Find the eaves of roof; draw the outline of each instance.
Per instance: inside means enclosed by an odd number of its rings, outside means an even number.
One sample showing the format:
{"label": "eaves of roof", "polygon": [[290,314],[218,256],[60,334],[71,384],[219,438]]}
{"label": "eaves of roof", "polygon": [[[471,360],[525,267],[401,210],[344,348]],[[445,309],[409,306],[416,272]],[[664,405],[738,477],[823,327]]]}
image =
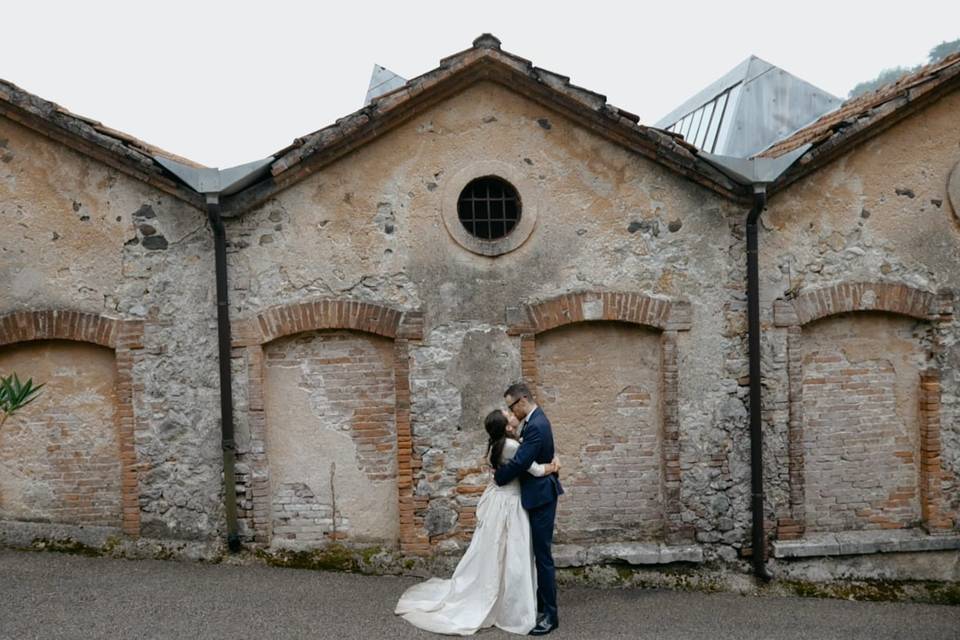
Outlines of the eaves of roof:
{"label": "eaves of roof", "polygon": [[156,155],[194,166],[199,165],[153,146],[125,133],[110,128],[97,121],[71,112],[56,104],[34,95],[7,81],[0,79],[0,115],[84,154],[148,184],[197,208],[204,208],[202,196],[171,177],[154,159]]}
{"label": "eaves of roof", "polygon": [[760,158],[776,158],[792,152],[805,145],[809,145],[808,149],[769,189],[770,193],[779,191],[851,150],[856,146],[876,136],[903,119],[933,103],[944,96],[960,88],[960,53],[956,53],[874,91],[852,99],[786,138],[775,143],[755,157]]}
{"label": "eaves of roof", "polygon": [[297,139],[289,146],[277,152],[268,177],[224,201],[224,216],[235,216],[259,204],[361,146],[367,144],[433,106],[479,81],[495,82],[563,115],[595,133],[713,191],[723,197],[742,203],[750,203],[749,189],[731,179],[699,155],[697,149],[674,134],[639,124],[639,117],[607,103],[604,96],[571,84],[568,77],[534,66],[530,61],[501,50],[499,40],[486,33],[475,40],[472,47],[441,60],[439,67],[411,80],[330,126]]}

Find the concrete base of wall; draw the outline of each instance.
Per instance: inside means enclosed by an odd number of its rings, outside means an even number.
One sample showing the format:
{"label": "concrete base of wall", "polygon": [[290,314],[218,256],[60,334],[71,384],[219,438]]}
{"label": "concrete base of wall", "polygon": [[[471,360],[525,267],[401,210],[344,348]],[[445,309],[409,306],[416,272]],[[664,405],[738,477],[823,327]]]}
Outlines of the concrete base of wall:
{"label": "concrete base of wall", "polygon": [[960,554],[956,551],[935,551],[931,552],[875,554],[868,555],[825,557],[770,561],[768,567],[775,580],[801,580],[819,583],[848,580],[920,581],[927,580],[960,583]]}
{"label": "concrete base of wall", "polygon": [[592,565],[623,562],[632,565],[654,565],[680,562],[703,563],[703,551],[699,545],[669,545],[654,543],[609,543],[605,544],[581,545],[556,545],[552,548],[556,567],[580,567]]}
{"label": "concrete base of wall", "polygon": [[[652,588],[735,593],[760,596],[798,596],[960,604],[960,554],[955,550],[770,560],[768,567],[775,580],[764,585],[752,578],[749,562],[719,563],[705,562],[699,545],[673,547],[653,544],[623,543],[580,547],[576,545],[556,545],[557,584],[613,588]],[[239,566],[261,564],[281,567],[355,572],[373,575],[450,576],[459,560],[459,554],[407,558],[395,550],[376,546],[347,546],[335,543],[320,549],[302,551],[274,548],[247,548],[236,554],[229,554],[221,540],[185,541],[125,537],[118,528],[22,522],[0,521],[0,547],[132,559],[166,559],[225,563]]]}
{"label": "concrete base of wall", "polygon": [[807,557],[861,555],[879,553],[893,553],[960,550],[960,535],[930,535],[918,530],[885,530],[810,534],[799,540],[777,541],[773,543],[774,558],[802,558]]}
{"label": "concrete base of wall", "polygon": [[0,521],[0,546],[26,550],[64,552],[92,556],[102,556],[135,559],[169,559],[214,562],[220,562],[226,551],[224,543],[217,539],[204,541],[187,541],[128,537],[124,535],[119,527],[112,527],[8,521]]}

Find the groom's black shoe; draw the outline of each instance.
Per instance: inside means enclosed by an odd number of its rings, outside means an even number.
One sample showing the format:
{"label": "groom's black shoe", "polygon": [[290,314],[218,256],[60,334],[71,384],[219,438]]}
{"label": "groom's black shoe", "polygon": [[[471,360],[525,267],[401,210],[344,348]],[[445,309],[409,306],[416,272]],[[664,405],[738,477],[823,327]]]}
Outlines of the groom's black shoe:
{"label": "groom's black shoe", "polygon": [[537,625],[529,633],[529,635],[538,636],[545,635],[558,628],[558,620],[552,617],[545,615],[538,617]]}

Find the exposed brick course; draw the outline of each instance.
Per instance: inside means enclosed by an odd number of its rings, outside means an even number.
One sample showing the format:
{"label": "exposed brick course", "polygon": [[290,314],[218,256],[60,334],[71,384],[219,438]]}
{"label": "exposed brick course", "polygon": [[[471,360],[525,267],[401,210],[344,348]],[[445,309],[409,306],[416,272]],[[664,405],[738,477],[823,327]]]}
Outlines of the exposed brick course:
{"label": "exposed brick course", "polygon": [[933,532],[949,530],[953,523],[943,515],[939,445],[940,418],[939,377],[935,369],[902,373],[916,380],[912,393],[919,405],[912,422],[904,423],[904,404],[897,405],[894,363],[881,359],[848,363],[842,339],[834,349],[804,354],[804,325],[852,311],[879,311],[928,321],[931,340],[926,346],[916,345],[917,358],[928,359],[943,348],[941,328],[951,321],[953,298],[949,292],[929,293],[898,283],[846,283],[802,293],[796,299],[774,301],[774,323],[787,328],[789,403],[788,453],[790,496],[790,513],[779,516],[776,529],[780,539],[797,539],[809,532],[922,526]]}
{"label": "exposed brick course", "polygon": [[[408,340],[422,337],[424,314],[349,300],[324,299],[271,308],[252,318],[235,321],[234,345],[245,352],[248,372],[248,406],[251,443],[247,461],[251,470],[245,479],[250,486],[241,485],[244,508],[241,515],[257,542],[265,543],[277,537],[304,542],[316,534],[331,537],[332,507],[316,497],[327,489],[303,485],[298,491],[314,496],[309,501],[278,503],[279,492],[291,490],[288,482],[271,491],[267,425],[264,404],[265,366],[281,366],[290,353],[286,348],[277,351],[277,345],[299,342],[307,351],[295,356],[288,364],[308,369],[304,384],[321,392],[331,406],[317,409],[350,416],[349,429],[358,454],[356,462],[371,482],[396,481],[400,543],[405,553],[429,553],[429,543],[417,533],[422,529],[415,520],[412,475],[415,466],[410,425],[410,405]],[[374,356],[362,334],[391,338],[394,344]],[[337,516],[338,539],[349,534]],[[298,538],[297,527],[302,525],[303,539]]]}
{"label": "exposed brick course", "polygon": [[[125,320],[71,310],[38,310],[14,312],[0,316],[0,346],[17,344],[39,340],[67,340],[94,344],[114,349],[113,422],[118,450],[116,459],[106,454],[99,454],[88,462],[108,475],[113,475],[115,466],[118,474],[115,484],[112,480],[106,485],[119,487],[120,524],[124,533],[136,537],[140,532],[139,483],[139,467],[135,445],[136,419],[134,408],[134,395],[138,388],[133,381],[133,368],[136,355],[143,346],[144,321],[140,320]],[[78,517],[83,522],[96,521],[100,523],[110,518],[104,510],[106,506],[101,499],[83,498],[78,494],[66,491],[69,487],[65,485],[65,495],[73,505],[86,505],[90,509],[70,515],[65,512],[66,522]],[[90,477],[67,470],[63,478],[71,487],[92,486]],[[66,451],[56,443],[51,443],[51,453],[66,455]],[[81,458],[88,452],[78,449],[70,454],[75,458]],[[53,455],[50,462],[55,463]]]}
{"label": "exposed brick course", "polygon": [[932,533],[942,533],[949,532],[953,524],[950,519],[944,512],[942,485],[941,444],[940,434],[941,390],[940,374],[935,370],[927,370],[921,374],[919,394],[920,442],[919,462],[920,466],[920,491],[923,521],[928,531]]}
{"label": "exposed brick course", "polygon": [[662,470],[660,397],[661,357],[659,336],[653,331],[619,323],[592,323],[568,325],[537,337],[538,397],[551,421],[564,468],[561,475],[567,492],[560,502],[557,519],[557,539],[562,542],[636,540],[659,540],[664,534],[664,475],[675,476],[677,468]]}
{"label": "exposed brick course", "polygon": [[919,519],[920,514],[916,483],[917,472],[910,429],[917,426],[905,424],[896,411],[895,371],[892,363],[883,359],[850,363],[839,349],[835,351],[818,351],[805,357],[803,382],[806,515],[808,531],[838,531],[883,528],[907,528]]}
{"label": "exposed brick course", "polygon": [[[599,371],[585,376],[580,362],[570,361],[571,370],[566,372],[563,353],[554,353],[545,361],[539,346],[543,333],[558,330],[558,336],[571,336],[585,330],[585,340],[598,349],[604,341],[589,337],[592,326],[601,332],[614,331],[620,322],[661,330],[660,339],[647,345],[651,360],[645,375],[655,372],[644,387],[638,388],[627,380],[607,381],[607,386],[620,392],[607,400],[621,415],[633,414],[634,429],[618,434],[594,434],[598,442],[584,446],[575,472],[570,466],[564,475],[573,490],[574,500],[565,499],[558,516],[558,531],[562,540],[584,538],[588,526],[593,538],[665,539],[672,542],[689,541],[693,531],[681,521],[681,488],[677,332],[691,328],[691,310],[688,303],[654,298],[642,294],[589,291],[569,294],[534,304],[508,309],[508,332],[521,335],[521,373],[547,408],[550,404],[548,389],[552,383],[580,385],[586,380],[605,380]],[[562,396],[569,407],[577,407],[575,389],[566,389]],[[585,504],[575,504],[578,484]],[[574,346],[578,339],[569,337],[565,340]],[[601,483],[612,483],[612,489],[601,488]],[[607,505],[600,495],[611,496]],[[604,352],[612,359],[618,354]]]}
{"label": "exposed brick course", "polygon": [[[267,452],[271,465],[273,535],[301,542],[315,541],[320,532],[342,538],[392,538],[395,523],[366,520],[356,501],[358,494],[388,496],[391,503],[374,506],[382,514],[395,513],[396,449],[393,345],[387,339],[367,333],[339,330],[302,331],[270,342],[264,350],[267,381]],[[286,500],[291,487],[297,488],[295,499]],[[301,528],[305,539],[297,535]]]}

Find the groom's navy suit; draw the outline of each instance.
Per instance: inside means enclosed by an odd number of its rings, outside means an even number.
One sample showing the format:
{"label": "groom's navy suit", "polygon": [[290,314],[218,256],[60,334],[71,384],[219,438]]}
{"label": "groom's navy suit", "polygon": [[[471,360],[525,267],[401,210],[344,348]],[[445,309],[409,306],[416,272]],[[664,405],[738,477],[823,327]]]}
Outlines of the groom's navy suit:
{"label": "groom's navy suit", "polygon": [[551,616],[554,621],[558,620],[556,598],[555,570],[551,549],[558,496],[564,493],[556,473],[537,478],[526,472],[532,462],[546,464],[552,462],[555,452],[551,425],[541,408],[537,407],[527,419],[522,431],[522,442],[513,459],[497,468],[494,478],[496,483],[502,486],[519,477],[521,485],[521,504],[529,515],[534,553],[536,562],[538,585],[537,589],[538,611]]}

